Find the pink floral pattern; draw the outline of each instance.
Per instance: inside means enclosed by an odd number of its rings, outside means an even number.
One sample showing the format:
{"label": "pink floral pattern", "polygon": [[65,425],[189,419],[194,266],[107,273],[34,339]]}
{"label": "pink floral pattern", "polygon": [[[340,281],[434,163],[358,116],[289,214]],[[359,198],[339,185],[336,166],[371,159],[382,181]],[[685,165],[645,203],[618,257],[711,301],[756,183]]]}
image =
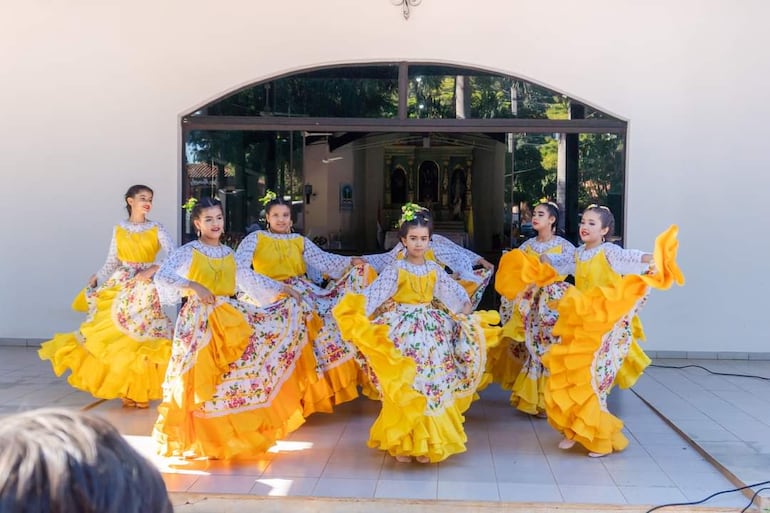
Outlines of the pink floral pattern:
{"label": "pink floral pattern", "polygon": [[614,384],[616,377],[624,362],[633,341],[632,320],[638,313],[646,302],[646,296],[607,333],[603,336],[601,345],[594,354],[594,359],[592,363],[592,386],[600,402],[601,408],[607,412],[607,398]]}
{"label": "pink floral pattern", "polygon": [[552,332],[558,318],[558,311],[554,307],[571,285],[565,282],[557,282],[542,288],[534,287],[527,288],[516,304],[523,320],[525,337],[524,344],[526,351],[521,372],[527,374],[528,378],[535,380],[542,376],[548,376],[547,369],[543,366],[541,359],[551,346],[559,341]]}
{"label": "pink floral pattern", "polygon": [[[339,330],[331,312],[332,309],[346,292],[360,293],[366,285],[365,281],[368,271],[367,266],[355,266],[350,268],[340,278],[329,283],[326,288],[322,288],[303,276],[297,276],[286,279],[284,283],[298,291],[303,299],[303,305],[314,310],[323,322],[321,330],[313,341],[313,349],[315,354],[317,365],[316,369],[319,376],[332,369],[352,359],[356,360],[366,373],[368,366],[364,357],[353,345],[343,340],[339,334]],[[255,300],[243,293],[238,297],[245,302],[256,304]]]}
{"label": "pink floral pattern", "polygon": [[152,281],[146,282],[135,279],[137,273],[147,267],[147,265],[128,264],[120,267],[105,284],[119,285],[123,288],[118,294],[112,307],[112,317],[117,327],[124,333],[139,341],[158,339],[172,339],[172,325],[170,320],[163,311],[155,285]]}
{"label": "pink floral pattern", "polygon": [[501,318],[501,324],[503,326],[509,322],[513,315],[514,308],[515,302],[509,299],[504,296],[500,296],[501,305],[500,303],[499,313]]}
{"label": "pink floral pattern", "polygon": [[135,278],[139,272],[149,267],[152,264],[143,264],[125,263],[116,268],[112,274],[99,286],[95,288],[87,288],[85,296],[88,307],[87,323],[91,321],[97,311],[101,293],[117,287],[118,291],[110,307],[112,321],[119,330],[126,335],[138,341],[148,341],[162,339],[172,339],[172,323],[162,308],[156,287],[152,281],[144,282]]}
{"label": "pink floral pattern", "polygon": [[375,311],[372,323],[389,326],[389,337],[399,352],[416,363],[417,374],[412,387],[427,399],[425,415],[439,415],[458,398],[474,393],[478,386],[486,363],[486,349],[483,333],[473,315],[469,316],[452,314],[445,308],[436,307],[437,303],[423,304],[401,304],[389,299]]}
{"label": "pink floral pattern", "polygon": [[164,401],[170,401],[169,393],[175,389],[178,379],[194,365],[197,352],[210,342],[211,336],[208,330],[208,317],[216,306],[227,303],[243,314],[252,329],[249,343],[240,359],[232,363],[224,374],[212,399],[203,403],[195,414],[202,416],[218,416],[270,406],[280,390],[283,383],[292,376],[297,361],[308,341],[306,325],[312,313],[308,305],[296,302],[290,298],[280,300],[265,308],[261,308],[229,298],[218,297],[215,305],[204,305],[191,296],[181,310],[177,322],[171,360],[164,385]]}

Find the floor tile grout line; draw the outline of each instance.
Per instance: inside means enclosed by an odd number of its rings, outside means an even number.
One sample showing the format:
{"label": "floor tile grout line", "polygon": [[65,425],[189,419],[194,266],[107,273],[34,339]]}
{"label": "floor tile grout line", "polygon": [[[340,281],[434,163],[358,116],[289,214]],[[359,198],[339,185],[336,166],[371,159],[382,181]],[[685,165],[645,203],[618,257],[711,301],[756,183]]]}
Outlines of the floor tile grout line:
{"label": "floor tile grout line", "polygon": [[[672,421],[662,414],[655,406],[634,390],[631,387],[630,391],[636,395],[653,411],[676,432],[692,447],[708,462],[714,467],[729,481],[737,488],[745,487],[748,483],[745,483],[717,460],[694,440],[683,431]],[[745,489],[740,492],[746,499],[751,499],[754,493],[749,489]],[[663,469],[667,476],[676,484],[678,489],[686,496],[680,486],[671,476],[667,470]]]}
{"label": "floor tile grout line", "polygon": [[[711,414],[710,414],[683,397],[682,399],[707,417],[714,423],[741,442],[742,438],[725,426]],[[702,390],[708,393],[729,406],[730,402],[722,398],[713,391],[706,388],[700,383],[696,382],[694,383]],[[745,413],[761,424],[765,424],[763,422],[744,410],[741,410]],[[720,376],[711,376],[715,378]],[[633,389],[632,392],[636,393]]]}

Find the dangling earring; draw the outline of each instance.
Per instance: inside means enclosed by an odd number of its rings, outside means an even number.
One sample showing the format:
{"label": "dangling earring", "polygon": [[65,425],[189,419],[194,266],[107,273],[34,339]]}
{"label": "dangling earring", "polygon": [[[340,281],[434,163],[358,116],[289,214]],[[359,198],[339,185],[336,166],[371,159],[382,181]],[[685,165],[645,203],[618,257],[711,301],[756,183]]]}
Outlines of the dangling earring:
{"label": "dangling earring", "polygon": [[267,224],[267,231],[270,233],[272,233],[272,231],[270,227],[269,223],[265,223]]}
{"label": "dangling earring", "polygon": [[198,239],[200,239],[201,235],[201,231],[199,230],[197,230],[196,234]]}

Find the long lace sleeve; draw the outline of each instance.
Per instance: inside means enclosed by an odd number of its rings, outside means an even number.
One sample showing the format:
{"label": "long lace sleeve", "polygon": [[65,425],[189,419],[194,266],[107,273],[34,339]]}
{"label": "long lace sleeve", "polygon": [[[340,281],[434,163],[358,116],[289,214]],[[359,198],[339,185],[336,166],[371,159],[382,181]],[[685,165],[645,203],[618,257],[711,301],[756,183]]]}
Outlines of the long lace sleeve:
{"label": "long lace sleeve", "polygon": [[[173,240],[168,232],[163,225],[157,222],[158,232],[158,238],[162,249],[165,254],[165,258],[171,255],[176,248],[176,244]],[[158,260],[156,256],[156,262],[159,263],[163,260]]]}
{"label": "long lace sleeve", "polygon": [[441,235],[434,234],[432,238],[434,244],[437,243],[447,248],[454,253],[462,256],[473,264],[475,264],[483,258],[479,255]]}
{"label": "long lace sleeve", "polygon": [[649,264],[642,262],[642,257],[647,253],[641,250],[629,249],[625,249],[615,244],[610,243],[606,243],[602,245],[608,261],[613,270],[620,274],[641,274],[647,270]]}
{"label": "long lace sleeve", "polygon": [[434,297],[440,301],[445,305],[453,312],[460,313],[464,305],[470,302],[469,296],[465,290],[458,282],[453,279],[445,272],[437,266],[437,279],[434,291]]}
{"label": "long lace sleeve", "polygon": [[116,228],[113,228],[112,236],[107,257],[105,262],[96,274],[98,283],[102,283],[118,268],[121,263],[117,256]]}
{"label": "long lace sleeve", "polygon": [[271,304],[277,296],[283,288],[283,284],[264,275],[254,272],[252,265],[253,256],[257,245],[257,232],[253,232],[244,238],[239,245],[234,256],[237,268],[236,277],[236,285],[239,290],[261,305]]}
{"label": "long lace sleeve", "polygon": [[556,271],[560,275],[572,275],[575,273],[576,265],[576,259],[574,249],[569,258],[563,254],[547,254],[548,260],[550,264]]}
{"label": "long lace sleeve", "polygon": [[324,279],[323,273],[321,271],[310,265],[306,265],[306,274],[308,278],[315,284],[320,286],[323,283]]}
{"label": "long lace sleeve", "polygon": [[482,258],[470,251],[456,244],[447,238],[440,235],[434,234],[431,243],[431,248],[441,264],[449,267],[462,279],[475,282],[479,282],[480,278],[474,275],[473,270],[473,264]]}
{"label": "long lace sleeve", "polygon": [[257,244],[257,232],[252,232],[242,239],[235,252],[234,256],[238,270],[247,268],[251,269],[253,257]]}
{"label": "long lace sleeve", "polygon": [[351,257],[346,257],[326,252],[321,249],[309,239],[305,238],[304,243],[304,258],[306,263],[321,272],[335,279],[340,278],[351,264]]}
{"label": "long lace sleeve", "polygon": [[403,249],[403,245],[399,241],[389,252],[368,255],[364,255],[362,258],[378,273],[382,272],[383,269],[394,262],[397,258],[398,253]]}
{"label": "long lace sleeve", "polygon": [[[574,272],[575,254],[575,247],[568,240],[558,237],[559,246],[561,247],[561,253],[556,254],[552,253],[547,253],[552,266],[561,274],[570,274]],[[560,270],[566,268],[572,268],[571,272],[563,272]]]}
{"label": "long lace sleeve", "polygon": [[190,281],[186,277],[188,273],[192,259],[192,248],[189,244],[181,247],[175,250],[168,256],[155,274],[154,280],[160,299],[163,304],[173,304],[178,303],[181,299],[182,291],[190,285]]}
{"label": "long lace sleeve", "polygon": [[395,266],[388,266],[377,277],[363,292],[366,299],[366,315],[370,316],[381,304],[394,295],[397,289],[398,279],[398,268]]}

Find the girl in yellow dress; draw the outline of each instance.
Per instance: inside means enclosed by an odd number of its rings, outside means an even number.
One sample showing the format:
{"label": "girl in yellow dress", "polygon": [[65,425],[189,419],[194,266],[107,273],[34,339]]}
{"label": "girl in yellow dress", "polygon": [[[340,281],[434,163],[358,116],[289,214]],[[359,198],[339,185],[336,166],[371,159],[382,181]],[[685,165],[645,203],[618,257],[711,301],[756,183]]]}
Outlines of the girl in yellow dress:
{"label": "girl in yellow dress", "polygon": [[[473,310],[477,308],[494,272],[494,265],[482,257],[442,236],[434,233],[431,238],[430,248],[426,253],[425,258],[436,262],[443,267],[448,268],[452,271],[451,276],[463,286],[470,298]],[[379,273],[388,265],[392,264],[395,260],[404,258],[406,250],[403,244],[399,242],[389,252],[363,256],[364,260],[373,267],[375,271]]]}
{"label": "girl in yellow dress", "polygon": [[[318,412],[331,412],[334,406],[358,398],[358,385],[363,385],[371,396],[365,363],[354,347],[342,340],[331,313],[332,308],[347,290],[360,292],[373,278],[373,271],[358,258],[337,255],[325,252],[307,238],[292,232],[291,204],[269,191],[263,200],[268,229],[254,232],[245,237],[238,247],[235,255],[238,271],[239,300],[258,305],[270,304],[279,296],[290,296],[293,300],[309,307],[315,312],[320,328],[313,336],[313,347],[316,355],[318,380],[307,389],[303,402],[305,416]],[[325,288],[321,288],[308,278],[307,273],[311,268],[330,277],[334,280]]]}
{"label": "girl in yellow dress", "polygon": [[236,292],[236,266],[233,250],[219,242],[223,229],[223,215],[220,201],[204,197],[190,213],[200,238],[181,247],[168,258],[155,277],[162,300],[169,303],[177,302],[183,294],[187,297],[176,322],[171,360],[163,387],[163,399],[153,433],[162,455],[226,459],[238,457],[253,458],[262,455],[280,438],[303,423],[301,399],[308,384],[315,379],[315,360],[307,331],[312,315],[311,308],[284,295],[261,308],[232,299]]}
{"label": "girl in yellow dress", "polygon": [[552,345],[541,360],[550,373],[545,396],[546,410],[549,423],[565,436],[558,447],[569,450],[576,442],[583,445],[592,457],[600,457],[625,448],[629,442],[622,433],[623,422],[607,410],[607,397],[613,386],[630,387],[636,382],[650,361],[637,343],[644,336],[637,315],[651,288],[667,289],[674,283],[683,284],[684,279],[675,261],[678,246],[676,226],[672,226],[657,238],[654,254],[625,249],[604,241],[614,230],[614,217],[608,208],[592,205],[585,210],[580,223],[579,234],[584,244],[577,249],[574,261],[563,265],[546,253],[541,260],[555,264],[555,271],[548,265],[539,266],[537,260],[524,262],[520,276],[529,276],[542,284],[558,280],[557,274],[574,274],[576,287],[570,287],[558,303],[558,320],[552,332],[561,339],[561,343]]}
{"label": "girl in yellow dress", "polygon": [[409,204],[405,207],[399,234],[406,251],[405,258],[393,261],[362,294],[347,293],[333,311],[344,339],[353,342],[366,357],[378,381],[382,395],[382,409],[370,431],[368,446],[386,451],[399,461],[438,462],[465,450],[464,416],[484,375],[487,349],[498,342],[499,328],[488,327],[499,322],[498,312],[478,312],[471,315],[471,305],[466,291],[435,262],[426,258],[432,229],[431,218],[416,205]]}
{"label": "girl in yellow dress", "polygon": [[[552,332],[558,315],[551,305],[563,296],[569,285],[561,280],[542,287],[531,284],[523,290],[510,289],[516,280],[510,278],[511,266],[509,262],[517,250],[538,259],[545,254],[563,264],[574,262],[575,248],[570,242],[556,234],[559,221],[559,208],[554,202],[544,202],[533,208],[532,225],[538,236],[525,241],[519,248],[502,256],[495,283],[496,289],[510,308],[502,333],[502,342],[490,356],[489,365],[494,381],[511,391],[510,403],[522,412],[545,418],[545,404],[544,395],[548,374],[540,360],[553,343],[559,342]],[[520,359],[523,355],[523,365]]]}
{"label": "girl in yellow dress", "polygon": [[161,250],[170,253],[176,246],[162,224],[146,219],[152,207],[153,190],[144,185],[134,185],[124,194],[129,218],[115,226],[107,259],[101,269],[89,279],[88,286],[73,302],[73,309],[87,313],[87,318],[76,333],[58,334],[51,340],[44,343],[38,353],[42,360],[50,360],[55,373],[59,376],[70,369],[68,383],[101,399],[121,398],[125,406],[147,408],[150,400],[161,398],[161,386],[170,354],[172,329],[172,324],[163,311],[152,278],[159,266],[155,262]]}

